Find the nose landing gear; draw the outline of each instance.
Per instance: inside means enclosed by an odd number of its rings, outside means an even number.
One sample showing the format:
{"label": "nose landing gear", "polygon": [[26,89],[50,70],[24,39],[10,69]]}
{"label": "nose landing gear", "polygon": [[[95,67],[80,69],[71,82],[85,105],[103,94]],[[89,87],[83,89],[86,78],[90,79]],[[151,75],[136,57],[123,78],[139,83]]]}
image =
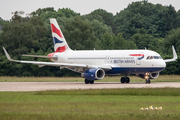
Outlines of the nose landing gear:
{"label": "nose landing gear", "polygon": [[149,83],[150,85],[151,82],[149,78],[145,80],[145,83],[148,84]]}
{"label": "nose landing gear", "polygon": [[149,77],[149,73],[146,73],[145,76],[145,83],[148,84],[149,83],[150,85],[151,82]]}

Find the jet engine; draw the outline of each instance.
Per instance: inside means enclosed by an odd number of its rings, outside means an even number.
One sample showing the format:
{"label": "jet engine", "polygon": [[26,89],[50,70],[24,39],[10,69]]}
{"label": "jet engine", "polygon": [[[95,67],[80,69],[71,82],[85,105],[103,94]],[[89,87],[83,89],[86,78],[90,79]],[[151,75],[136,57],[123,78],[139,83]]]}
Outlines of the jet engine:
{"label": "jet engine", "polygon": [[150,73],[150,77],[149,75],[150,79],[155,79],[159,77],[159,72],[155,73]]}
{"label": "jet engine", "polygon": [[[159,72],[155,73],[149,73],[149,77],[150,79],[154,79],[158,78],[159,74]],[[145,79],[146,74],[137,74],[137,76],[142,78]]]}
{"label": "jet engine", "polygon": [[103,79],[105,75],[105,71],[104,70],[100,68],[95,68],[97,69],[90,69],[81,74],[82,77],[88,80],[99,80]]}

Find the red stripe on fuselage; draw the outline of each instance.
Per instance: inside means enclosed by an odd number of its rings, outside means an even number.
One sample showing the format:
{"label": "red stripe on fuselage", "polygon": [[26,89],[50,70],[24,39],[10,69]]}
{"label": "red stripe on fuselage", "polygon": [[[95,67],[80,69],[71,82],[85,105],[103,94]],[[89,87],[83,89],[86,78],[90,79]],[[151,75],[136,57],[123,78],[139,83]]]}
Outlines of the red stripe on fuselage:
{"label": "red stripe on fuselage", "polygon": [[131,56],[144,56],[144,54],[128,54]]}
{"label": "red stripe on fuselage", "polygon": [[63,38],[61,33],[60,30],[55,27],[54,24],[51,23],[51,28],[53,33],[56,33],[59,37]]}

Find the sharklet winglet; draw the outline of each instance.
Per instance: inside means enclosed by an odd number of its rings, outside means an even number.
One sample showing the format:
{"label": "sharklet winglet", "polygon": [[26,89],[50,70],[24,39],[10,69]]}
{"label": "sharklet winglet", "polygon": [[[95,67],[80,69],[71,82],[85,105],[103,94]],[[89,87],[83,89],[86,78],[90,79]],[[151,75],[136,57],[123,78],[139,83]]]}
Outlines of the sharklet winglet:
{"label": "sharklet winglet", "polygon": [[19,60],[13,60],[9,55],[5,48],[3,46],[4,53],[5,51],[6,56],[9,61],[20,62]]}

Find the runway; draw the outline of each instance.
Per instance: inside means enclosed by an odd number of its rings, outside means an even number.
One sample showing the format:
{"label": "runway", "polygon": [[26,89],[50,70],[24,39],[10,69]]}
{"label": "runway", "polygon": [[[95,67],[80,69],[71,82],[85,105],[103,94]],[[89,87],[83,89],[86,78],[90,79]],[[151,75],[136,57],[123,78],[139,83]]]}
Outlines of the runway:
{"label": "runway", "polygon": [[93,84],[86,84],[83,82],[0,82],[0,91],[37,91],[54,90],[63,90],[80,89],[105,89],[122,88],[160,88],[165,87],[180,88],[180,82],[153,82],[150,84],[146,84],[143,82],[137,82],[126,84],[122,84],[118,82],[96,82]]}

